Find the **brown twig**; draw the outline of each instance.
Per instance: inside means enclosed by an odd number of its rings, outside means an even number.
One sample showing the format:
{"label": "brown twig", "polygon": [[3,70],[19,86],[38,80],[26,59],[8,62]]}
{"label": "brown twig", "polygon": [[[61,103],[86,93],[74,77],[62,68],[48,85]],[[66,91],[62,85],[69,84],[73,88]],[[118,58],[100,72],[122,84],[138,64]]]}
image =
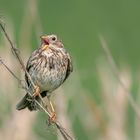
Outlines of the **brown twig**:
{"label": "brown twig", "polygon": [[[28,94],[32,97],[32,93],[33,93],[36,86],[35,85],[29,73],[28,73],[24,64],[21,57],[20,58],[19,52],[18,50],[12,42],[8,34],[5,29],[5,28],[2,23],[3,22],[0,22],[0,26],[6,38],[10,44],[10,46],[12,50],[12,51],[15,55],[15,56],[19,62],[22,67],[23,70],[27,76],[30,82],[33,87],[33,91],[30,91],[28,87],[23,85],[22,85],[21,81],[12,71],[2,60],[1,58],[0,61],[2,65],[3,63],[3,65],[14,77],[15,78],[19,81],[17,82],[20,82],[20,86],[21,84],[22,86]],[[54,122],[53,122],[56,126],[56,127],[60,132],[64,139],[65,140],[74,140],[74,138],[72,138],[60,124],[56,121]],[[45,107],[43,107],[35,98],[35,101],[42,110],[50,117],[51,117],[50,113],[47,111]],[[41,100],[43,104],[44,106],[43,100]]]}
{"label": "brown twig", "polygon": [[10,73],[11,73],[16,80],[21,84],[22,80],[19,79],[16,75],[4,62],[0,56],[0,62],[9,72]]}
{"label": "brown twig", "polygon": [[73,138],[66,132],[65,128],[64,128],[59,124],[61,123],[55,122],[55,124],[57,128],[60,132],[65,140],[74,140],[74,138]]}
{"label": "brown twig", "polygon": [[10,44],[12,51],[15,55],[19,62],[22,67],[23,70],[29,79],[34,89],[35,87],[35,85],[32,80],[28,72],[27,71],[25,66],[22,60],[22,59],[19,54],[18,50],[14,45],[11,40],[4,27],[2,23],[0,23],[0,26],[6,38]]}
{"label": "brown twig", "polygon": [[[25,81],[23,80],[20,80],[16,75],[4,62],[0,56],[0,63],[7,69],[10,74],[11,72],[11,74],[19,83],[24,90],[32,97],[32,94],[27,86],[22,83],[22,81],[24,81],[25,84]],[[50,117],[51,117],[50,113],[43,107],[42,106],[36,99],[35,101],[42,110]]]}
{"label": "brown twig", "polygon": [[[5,28],[1,22],[0,21],[0,26],[6,38],[10,44],[11,49],[14,55],[17,59],[21,66],[23,70],[27,76],[29,80],[31,85],[29,86],[33,87],[32,92],[34,93],[36,87],[30,75],[27,71],[25,66],[20,55],[19,56],[19,52],[15,45],[13,44],[8,34],[5,29]],[[39,93],[39,98],[40,98],[43,104],[44,106],[45,104],[40,94]],[[28,94],[32,97],[32,94],[31,96],[29,92]],[[49,116],[51,116],[49,112],[48,111]]]}
{"label": "brown twig", "polygon": [[119,75],[119,71],[116,64],[110,51],[108,47],[104,38],[100,35],[99,37],[101,44],[101,46],[107,58],[109,63],[116,78],[126,93],[129,93],[127,94],[128,100],[131,106],[135,112],[138,118],[139,117],[140,119],[140,110],[137,105],[133,99],[131,94],[130,94],[128,89],[125,85],[121,79]]}

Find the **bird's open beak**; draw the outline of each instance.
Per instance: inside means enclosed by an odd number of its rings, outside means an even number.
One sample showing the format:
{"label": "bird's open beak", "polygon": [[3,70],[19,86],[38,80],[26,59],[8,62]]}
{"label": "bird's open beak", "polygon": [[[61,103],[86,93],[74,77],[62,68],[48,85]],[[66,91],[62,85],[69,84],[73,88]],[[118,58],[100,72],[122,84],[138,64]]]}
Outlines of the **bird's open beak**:
{"label": "bird's open beak", "polygon": [[43,36],[40,37],[43,43],[42,50],[43,51],[47,50],[49,46],[49,40],[47,35]]}
{"label": "bird's open beak", "polygon": [[47,38],[47,35],[43,35],[39,38],[43,39]]}
{"label": "bird's open beak", "polygon": [[44,45],[49,45],[49,40],[47,35],[43,36],[41,36],[41,40],[46,44]]}

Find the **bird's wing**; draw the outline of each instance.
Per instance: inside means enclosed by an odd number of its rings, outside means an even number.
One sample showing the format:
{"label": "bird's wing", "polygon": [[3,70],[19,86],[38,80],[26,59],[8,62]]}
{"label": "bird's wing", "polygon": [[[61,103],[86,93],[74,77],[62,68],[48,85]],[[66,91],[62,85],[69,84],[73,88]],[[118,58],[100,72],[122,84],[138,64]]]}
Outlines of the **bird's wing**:
{"label": "bird's wing", "polygon": [[65,78],[63,82],[65,81],[73,70],[73,67],[71,58],[69,54],[66,55],[68,56],[67,59],[68,57],[67,61],[68,61],[67,65],[66,74]]}
{"label": "bird's wing", "polygon": [[[26,69],[29,74],[31,72],[29,72],[33,65],[35,58],[36,60],[37,54],[37,50],[35,50],[29,58],[26,65]],[[25,73],[25,79],[27,83],[28,86],[30,86],[30,83],[27,75]]]}

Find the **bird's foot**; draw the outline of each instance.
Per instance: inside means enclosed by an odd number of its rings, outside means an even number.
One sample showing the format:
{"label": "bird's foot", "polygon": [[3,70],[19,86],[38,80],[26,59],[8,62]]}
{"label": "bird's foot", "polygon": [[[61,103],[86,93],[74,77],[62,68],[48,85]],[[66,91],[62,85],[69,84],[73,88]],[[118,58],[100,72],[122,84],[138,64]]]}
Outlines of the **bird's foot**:
{"label": "bird's foot", "polygon": [[48,120],[48,125],[52,125],[51,124],[56,122],[56,112],[52,112],[51,115]]}
{"label": "bird's foot", "polygon": [[34,98],[40,95],[40,88],[37,86],[35,86],[33,96],[32,97]]}

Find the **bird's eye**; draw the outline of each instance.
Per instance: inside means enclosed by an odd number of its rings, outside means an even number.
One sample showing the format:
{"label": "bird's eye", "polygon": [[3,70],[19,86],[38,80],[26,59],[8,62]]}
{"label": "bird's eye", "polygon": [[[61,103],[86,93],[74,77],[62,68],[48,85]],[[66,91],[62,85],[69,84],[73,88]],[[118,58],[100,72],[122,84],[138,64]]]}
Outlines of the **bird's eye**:
{"label": "bird's eye", "polygon": [[52,37],[52,40],[55,41],[56,39],[56,37]]}

